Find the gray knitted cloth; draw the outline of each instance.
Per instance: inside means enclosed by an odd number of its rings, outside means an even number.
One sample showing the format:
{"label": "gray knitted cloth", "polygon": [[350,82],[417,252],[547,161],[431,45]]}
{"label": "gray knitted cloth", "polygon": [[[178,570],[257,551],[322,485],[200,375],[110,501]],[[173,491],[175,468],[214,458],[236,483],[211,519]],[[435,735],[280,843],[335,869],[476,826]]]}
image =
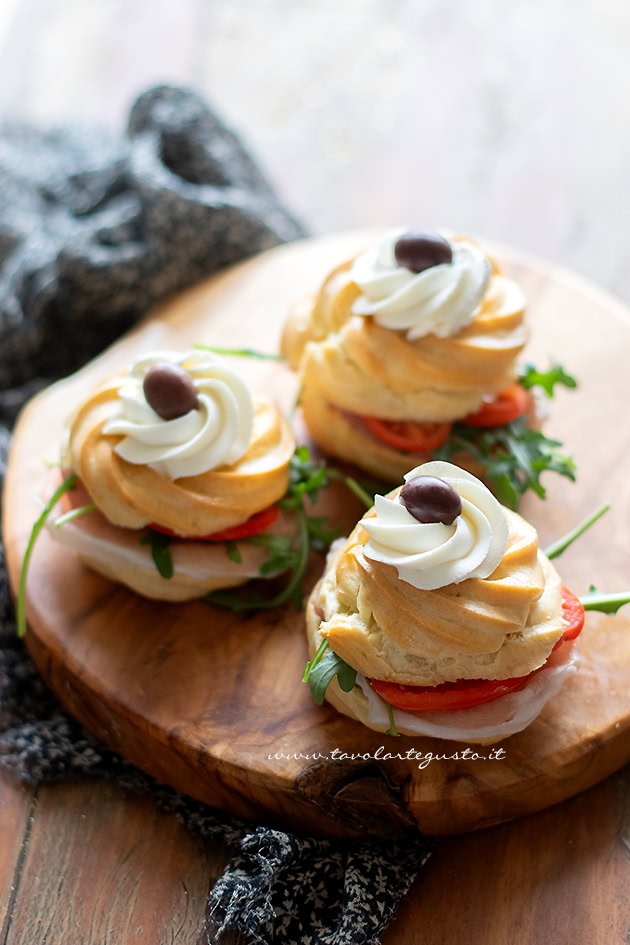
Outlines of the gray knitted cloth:
{"label": "gray knitted cloth", "polygon": [[[41,386],[80,367],[138,319],[152,303],[232,262],[303,234],[299,224],[288,214],[237,139],[192,90],[160,86],[146,92],[134,103],[123,140],[100,131],[68,128],[47,132],[15,126],[0,128],[0,483],[4,474],[12,424],[20,407]],[[114,778],[129,788],[151,792],[157,802],[202,836],[223,839],[234,848],[234,858],[210,894],[205,929],[207,942],[220,943],[226,932],[241,931],[251,942],[290,945],[366,945],[377,942],[429,852],[428,840],[417,836],[385,850],[371,843],[337,844],[239,822],[154,782],[83,731],[62,709],[42,682],[16,635],[3,552],[0,546],[0,762],[28,781],[47,781],[77,775]]]}

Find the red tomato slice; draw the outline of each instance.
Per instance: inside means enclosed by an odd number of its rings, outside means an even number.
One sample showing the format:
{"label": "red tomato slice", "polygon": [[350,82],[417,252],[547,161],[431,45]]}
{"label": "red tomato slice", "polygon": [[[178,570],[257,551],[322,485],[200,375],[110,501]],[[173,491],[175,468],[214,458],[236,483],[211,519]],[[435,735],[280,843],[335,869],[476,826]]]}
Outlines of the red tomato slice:
{"label": "red tomato slice", "polygon": [[[461,680],[432,687],[415,687],[371,679],[371,685],[379,695],[392,705],[403,710],[412,711],[451,710],[468,708],[489,702],[523,687],[532,676],[539,671],[541,667],[524,676],[500,680],[477,679],[473,680]],[[567,588],[562,588],[562,605],[563,617],[568,625],[553,649],[564,641],[576,639],[584,625],[584,608],[578,599]]]}
{"label": "red tomato slice", "polygon": [[454,683],[446,683],[433,687],[415,687],[375,680],[371,680],[371,684],[378,694],[393,706],[409,711],[453,710],[467,708],[492,701],[523,686],[530,676],[526,675],[501,681],[491,680],[460,680]]}
{"label": "red tomato slice", "polygon": [[427,453],[441,446],[449,436],[452,426],[450,422],[437,423],[408,420],[396,421],[389,421],[378,418],[365,416],[363,420],[370,431],[376,438],[402,452],[419,453]]}
{"label": "red tomato slice", "polygon": [[584,607],[577,597],[563,585],[562,590],[562,603],[563,617],[568,625],[565,629],[563,636],[556,643],[554,649],[563,642],[575,639],[580,633],[584,625],[585,615],[585,611]]}
{"label": "red tomato slice", "polygon": [[461,422],[467,425],[476,426],[495,426],[504,424],[516,419],[527,412],[529,405],[529,398],[525,389],[518,384],[513,384],[501,392],[492,400],[483,404],[479,411],[464,418]]}
{"label": "red tomato slice", "polygon": [[[248,537],[264,531],[272,525],[278,518],[280,514],[280,508],[275,504],[250,517],[250,518],[241,524],[204,536],[190,536],[190,540],[197,541],[228,541]],[[152,523],[150,527],[155,530],[174,537],[187,537],[178,535],[170,529]]]}

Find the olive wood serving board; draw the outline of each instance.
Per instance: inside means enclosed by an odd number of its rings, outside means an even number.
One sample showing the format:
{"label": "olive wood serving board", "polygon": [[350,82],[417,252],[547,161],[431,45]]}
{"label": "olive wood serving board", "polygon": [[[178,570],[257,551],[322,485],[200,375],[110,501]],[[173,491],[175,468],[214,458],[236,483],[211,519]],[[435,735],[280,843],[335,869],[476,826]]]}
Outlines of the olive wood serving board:
{"label": "olive wood serving board", "polygon": [[[326,706],[317,707],[300,679],[306,656],[303,615],[291,606],[242,616],[208,607],[205,603],[169,604],[148,601],[86,569],[73,554],[54,545],[44,531],[38,541],[30,567],[27,596],[27,645],[42,675],[70,712],[109,746],[158,779],[213,806],[249,818],[331,836],[383,835],[417,826],[426,833],[443,834],[476,829],[547,807],[587,788],[630,760],[630,608],[613,617],[588,613],[580,643],[582,667],[526,731],[503,742],[504,760],[435,760],[422,770],[411,760],[321,759],[335,749],[351,754],[416,751],[452,754],[463,744],[374,733]],[[547,473],[548,502],[528,497],[520,511],[538,527],[542,548],[565,532],[606,499],[614,508],[556,562],[567,586],[582,594],[594,582],[601,591],[621,590],[630,584],[630,425],[627,414],[630,317],[623,305],[579,278],[497,247],[494,254],[527,293],[533,338],[526,355],[543,365],[555,357],[580,379],[579,392],[558,391],[546,429],[561,438],[579,465],[577,485]],[[15,431],[4,495],[4,538],[13,589],[17,587],[20,565],[37,508],[33,500],[46,473],[44,462],[57,459],[64,416],[91,386],[147,350],[167,346],[183,349],[195,342],[276,350],[283,320],[292,302],[313,291],[332,266],[368,245],[375,234],[363,230],[300,242],[267,252],[171,299],[83,370],[43,391],[24,409]],[[289,408],[296,394],[296,380],[284,364],[239,359],[241,371]],[[348,530],[363,510],[343,486],[336,487],[321,499],[321,509]],[[322,570],[323,557],[314,553],[309,574],[309,588]]]}

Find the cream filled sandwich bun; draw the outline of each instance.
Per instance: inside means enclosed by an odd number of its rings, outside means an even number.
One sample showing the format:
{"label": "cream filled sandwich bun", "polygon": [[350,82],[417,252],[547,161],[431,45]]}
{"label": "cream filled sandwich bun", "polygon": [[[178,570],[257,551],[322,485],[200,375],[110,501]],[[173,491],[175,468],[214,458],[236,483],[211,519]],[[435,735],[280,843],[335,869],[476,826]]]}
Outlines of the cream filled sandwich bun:
{"label": "cream filled sandwich bun", "polygon": [[301,404],[306,425],[316,442],[328,453],[361,466],[375,476],[398,481],[415,461],[423,461],[447,440],[453,422],[474,415],[495,398],[510,398],[513,417],[532,413],[533,403],[524,390],[516,388],[516,360],[529,336],[524,322],[525,300],[520,288],[503,274],[486,252],[474,242],[464,237],[394,229],[357,258],[346,261],[328,275],[314,300],[295,308],[285,325],[281,351],[301,377]]}
{"label": "cream filled sandwich bun", "polygon": [[[88,566],[146,596],[166,600],[184,600],[202,596],[212,590],[240,585],[257,576],[268,552],[261,545],[240,540],[255,534],[293,534],[296,528],[292,517],[281,512],[276,503],[285,495],[289,479],[289,462],[296,446],[286,421],[275,404],[265,396],[252,393],[241,376],[223,358],[208,352],[157,351],[136,360],[127,372],[104,380],[73,412],[65,429],[58,480],[74,472],[78,478],[77,488],[63,497],[64,524],[58,526],[59,516],[48,521],[48,531],[56,541],[76,551]],[[172,568],[156,567],[156,554],[167,547]]]}
{"label": "cream filled sandwich bun", "polygon": [[577,634],[567,614],[585,614],[576,598],[563,588],[556,570],[538,546],[537,531],[518,514],[502,506],[479,480],[455,465],[433,461],[406,473],[404,486],[377,500],[346,541],[339,543],[330,556],[323,576],[310,597],[307,613],[307,632],[311,659],[324,639],[329,649],[357,672],[354,688],[343,692],[335,676],[327,687],[326,699],[343,713],[385,733],[393,722],[398,733],[429,736],[485,744],[496,742],[527,727],[575,669],[573,638]]}

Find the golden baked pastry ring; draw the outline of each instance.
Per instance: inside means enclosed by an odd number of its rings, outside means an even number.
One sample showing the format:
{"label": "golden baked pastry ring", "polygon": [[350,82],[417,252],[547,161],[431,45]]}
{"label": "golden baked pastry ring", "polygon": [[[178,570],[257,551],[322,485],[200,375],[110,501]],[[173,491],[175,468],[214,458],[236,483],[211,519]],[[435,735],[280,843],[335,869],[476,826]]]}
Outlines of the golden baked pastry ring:
{"label": "golden baked pastry ring", "polygon": [[[611,617],[588,613],[581,639],[582,667],[526,731],[503,742],[504,760],[434,761],[421,770],[416,762],[270,757],[332,753],[374,753],[380,748],[404,755],[409,749],[451,754],[461,745],[419,738],[392,738],[366,729],[327,706],[316,707],[300,677],[307,653],[302,614],[289,607],[242,617],[208,608],[204,603],[166,604],[143,599],[84,568],[73,554],[58,549],[43,532],[33,555],[28,582],[28,646],[42,674],[66,706],[91,732],[155,777],[210,804],[242,816],[329,835],[386,834],[417,825],[425,832],[441,834],[480,828],[546,807],[581,791],[630,760],[630,612]],[[539,529],[543,547],[603,501],[612,500],[614,509],[556,563],[566,584],[580,594],[593,582],[602,590],[620,590],[629,584],[628,540],[630,427],[620,412],[627,401],[627,354],[630,349],[630,315],[619,302],[578,278],[493,246],[492,251],[527,293],[534,337],[526,355],[542,364],[555,357],[582,380],[579,392],[559,392],[546,430],[562,438],[581,469],[577,486],[549,474],[547,505],[528,499],[521,510]],[[44,460],[56,459],[63,418],[92,385],[146,350],[161,347],[186,348],[195,341],[274,350],[287,309],[294,300],[313,291],[335,263],[367,247],[375,234],[363,231],[306,241],[271,251],[174,298],[82,371],[42,393],[29,404],[18,423],[9,465],[4,501],[4,536],[13,588],[36,510],[33,499],[45,473]],[[284,365],[240,361],[251,382],[290,405],[296,382]],[[362,512],[342,489],[321,502],[347,528]],[[315,581],[323,561],[313,559],[310,580]]]}

